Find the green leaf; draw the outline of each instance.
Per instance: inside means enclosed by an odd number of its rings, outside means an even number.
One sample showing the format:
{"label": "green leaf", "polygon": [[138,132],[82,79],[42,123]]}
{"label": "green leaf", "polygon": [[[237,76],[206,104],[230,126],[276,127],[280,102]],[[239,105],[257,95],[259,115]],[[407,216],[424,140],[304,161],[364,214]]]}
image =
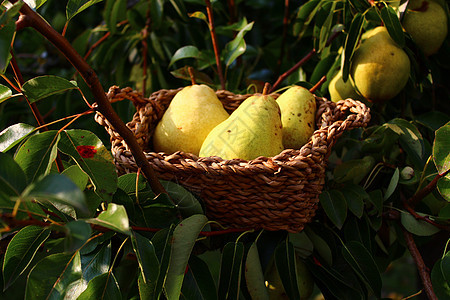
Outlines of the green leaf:
{"label": "green leaf", "polygon": [[9,154],[0,153],[0,184],[2,187],[2,192],[9,196],[19,196],[26,186],[25,174],[21,168],[14,160]]}
{"label": "green leaf", "polygon": [[28,186],[22,194],[22,198],[30,201],[34,199],[45,202],[49,202],[56,206],[59,204],[68,205],[77,209],[82,213],[88,213],[88,207],[83,192],[66,176],[59,174],[50,174],[46,176]]}
{"label": "green leaf", "polygon": [[26,300],[55,299],[63,299],[65,295],[66,290],[71,283],[77,280],[81,279],[81,265],[79,253],[74,254],[60,253],[47,256],[37,263],[30,272],[28,276],[25,297]]}
{"label": "green leaf", "polygon": [[157,280],[159,275],[159,262],[155,252],[154,246],[150,240],[135,232],[133,232],[131,238],[133,248],[137,258],[143,281],[145,284],[149,284],[156,285]]}
{"label": "green leaf", "polygon": [[375,164],[375,160],[373,156],[366,156],[362,158],[346,161],[338,165],[334,168],[333,172],[336,182],[342,183],[343,182],[350,181],[354,183],[354,184],[358,184],[373,168]]}
{"label": "green leaf", "polygon": [[424,164],[423,158],[424,154],[424,144],[422,136],[418,129],[411,123],[403,119],[397,118],[390,121],[383,126],[385,126],[400,136],[400,145],[406,152],[411,159],[415,166],[419,168],[423,168]]}
{"label": "green leaf", "polygon": [[443,276],[446,280],[448,282],[450,282],[450,251],[446,251],[448,252],[442,257],[441,264],[441,268]]}
{"label": "green leaf", "polygon": [[57,152],[57,146],[60,136],[56,130],[51,130],[29,137],[21,146],[18,150],[15,156],[16,161],[24,171],[26,176],[27,182],[31,183],[36,180],[39,176],[44,175],[49,173],[53,162],[56,158]]}
{"label": "green leaf", "polygon": [[384,200],[387,200],[394,192],[397,187],[399,180],[400,176],[400,172],[398,168],[396,168],[391,178],[390,182],[386,191],[384,195]]}
{"label": "green leaf", "polygon": [[4,74],[9,63],[11,59],[10,49],[12,44],[15,32],[16,27],[14,19],[9,19],[4,26],[0,26],[0,74]]}
{"label": "green leaf", "polygon": [[175,10],[181,19],[182,21],[187,22],[188,20],[186,9],[184,5],[184,2],[180,0],[169,0]]}
{"label": "green leaf", "polygon": [[36,10],[37,9],[41,6],[46,2],[48,1],[46,0],[26,0],[23,2],[25,2],[32,8]]}
{"label": "green leaf", "polygon": [[[213,84],[213,81],[207,74],[194,69],[193,72],[195,79],[196,83],[201,84]],[[188,68],[188,66],[185,66],[181,68],[170,72],[174,77],[191,81],[190,76]]]}
{"label": "green leaf", "polygon": [[276,268],[281,279],[284,288],[289,299],[300,299],[299,289],[298,287],[296,271],[296,263],[295,252],[294,248],[292,244],[286,240],[286,241],[279,244],[275,250],[274,256]]}
{"label": "green leaf", "polygon": [[86,289],[76,300],[93,300],[91,299],[101,300],[105,299],[112,300],[121,300],[122,298],[121,292],[114,274],[112,272],[106,273],[98,276],[92,279],[89,283]]}
{"label": "green leaf", "polygon": [[368,250],[360,243],[355,241],[351,241],[342,246],[342,254],[345,259],[354,270],[357,274],[367,285],[378,298],[382,297],[381,296],[381,289],[382,285],[381,276],[376,264],[372,256]]}
{"label": "green leaf", "polygon": [[361,218],[363,214],[364,208],[364,200],[369,198],[369,196],[361,186],[354,184],[347,184],[342,188],[340,190],[343,194],[347,203],[347,205],[349,209],[353,214],[359,218]]}
{"label": "green leaf", "polygon": [[222,251],[222,256],[221,261],[219,282],[218,289],[218,299],[239,299],[240,284],[241,278],[242,266],[244,251],[244,247],[243,243],[239,242],[228,242],[224,247]]}
{"label": "green leaf", "polygon": [[196,256],[191,256],[189,260],[187,272],[184,279],[182,289],[182,294],[188,299],[196,299],[213,300],[217,299],[217,291],[215,282],[212,276],[207,264],[201,259]]}
{"label": "green leaf", "polygon": [[311,240],[308,236],[305,231],[300,231],[302,232],[294,233],[288,233],[288,237],[289,241],[293,245],[296,252],[300,257],[304,258],[308,257],[313,253],[314,247],[314,246]]}
{"label": "green leaf", "polygon": [[343,56],[341,59],[342,67],[342,73],[343,71],[342,77],[345,83],[348,79],[350,68],[351,60],[358,43],[364,21],[364,17],[361,13],[357,13],[354,17],[351,23],[345,42]]}
{"label": "green leaf", "polygon": [[176,227],[174,231],[172,240],[171,257],[165,285],[167,300],[177,299],[179,297],[186,268],[189,258],[197,237],[207,221],[206,215],[194,215],[180,222]]}
{"label": "green leaf", "polygon": [[249,31],[252,29],[254,22],[248,23],[245,27],[240,30],[234,39],[225,45],[224,53],[223,54],[225,58],[224,60],[227,67],[231,65],[234,61],[246,51],[246,44],[244,39],[244,35]]}
{"label": "green leaf", "polygon": [[450,169],[450,122],[438,129],[435,133],[435,137],[433,145],[433,156],[434,162],[439,173],[439,174],[443,174]]}
{"label": "green leaf", "polygon": [[0,151],[5,152],[9,150],[19,143],[25,138],[32,133],[35,128],[30,125],[22,123],[17,123],[10,126],[0,132]]}
{"label": "green leaf", "polygon": [[61,139],[58,145],[60,151],[72,157],[78,165],[89,177],[95,189],[95,192],[106,201],[110,201],[117,188],[117,175],[113,159],[110,153],[106,148],[98,137],[90,131],[74,129],[75,130],[68,130],[61,133]]}
{"label": "green leaf", "polygon": [[[409,213],[407,212],[403,212],[402,210],[401,215],[401,222],[405,229],[415,235],[422,236],[429,236],[434,234],[438,232],[439,230],[438,228],[425,221],[416,219],[416,218]],[[422,213],[418,213],[421,217],[426,217],[426,215]]]}
{"label": "green leaf", "polygon": [[62,93],[68,90],[77,89],[76,82],[65,79],[57,76],[51,75],[46,75],[33,78],[25,82],[22,87],[23,92],[31,103],[35,102],[53,95]]}
{"label": "green leaf", "polygon": [[[100,275],[108,272],[111,261],[111,242],[105,242],[102,244],[98,245],[98,238],[92,240],[87,244],[80,250],[82,270],[83,270],[82,277],[85,282],[89,282],[94,278]],[[111,235],[108,237],[111,238]],[[90,248],[95,247],[92,249]]]}
{"label": "green leaf", "polygon": [[164,0],[155,0],[150,2],[150,13],[152,22],[152,26],[156,29],[158,29],[161,25],[163,21],[164,15]]}
{"label": "green leaf", "polygon": [[3,271],[4,290],[5,290],[14,283],[17,278],[22,274],[31,262],[41,245],[46,241],[50,234],[48,229],[36,226],[27,226],[20,230],[11,240],[8,245],[4,258],[2,273]]}
{"label": "green leaf", "polygon": [[326,43],[329,37],[332,32],[331,27],[332,29],[333,23],[334,13],[336,6],[336,2],[332,2],[332,5],[330,6],[329,13],[324,23],[323,24],[320,29],[319,43],[319,47],[318,49],[320,53],[326,46]]}
{"label": "green leaf", "polygon": [[295,36],[299,36],[299,38],[301,38],[306,30],[311,21],[313,20],[316,13],[321,6],[321,0],[312,0],[304,3],[299,9],[297,13],[295,21],[293,27],[293,35]]}
{"label": "green leaf", "polygon": [[70,0],[67,2],[66,11],[66,16],[67,20],[71,19],[77,14],[93,5],[97,3],[102,2],[102,0]]}
{"label": "green leaf", "polygon": [[201,53],[199,49],[195,46],[189,45],[178,49],[173,55],[170,61],[169,66],[169,67],[179,60],[187,58],[199,58]]}
{"label": "green leaf", "polygon": [[107,209],[108,210],[103,211],[95,218],[85,220],[89,223],[98,225],[127,235],[131,234],[130,230],[128,217],[125,209],[122,205],[118,205],[113,203],[109,203]]}
{"label": "green leaf", "polygon": [[431,272],[431,281],[433,288],[434,291],[438,299],[449,299],[450,297],[450,281],[444,277],[444,274],[442,268],[442,259],[439,259],[434,265]]}
{"label": "green leaf", "polygon": [[72,165],[64,170],[61,174],[64,175],[69,178],[77,185],[79,189],[83,191],[88,183],[89,179],[88,175],[84,172],[81,169],[78,165]]}
{"label": "green leaf", "polygon": [[344,223],[347,216],[347,203],[344,196],[340,191],[336,190],[332,190],[328,191],[323,191],[319,197],[321,205],[327,215],[337,228],[341,229]]}
{"label": "green leaf", "polygon": [[129,194],[135,194],[136,192],[136,179],[137,181],[137,191],[141,191],[146,188],[146,182],[147,182],[144,176],[143,175],[139,176],[138,180],[137,179],[137,174],[135,173],[129,173],[123,175],[118,178],[118,187],[126,193]]}
{"label": "green leaf", "polygon": [[65,224],[64,228],[66,232],[66,236],[64,240],[64,247],[66,252],[73,252],[81,248],[90,237],[92,232],[91,226],[83,220],[75,220],[77,221],[72,221]]}
{"label": "green leaf", "polygon": [[405,40],[403,30],[403,28],[397,15],[395,11],[392,7],[386,5],[380,10],[381,18],[386,28],[392,39],[397,43],[399,47],[403,48],[405,45]]}
{"label": "green leaf", "polygon": [[126,19],[127,4],[125,0],[117,0],[119,1],[114,1],[111,12],[108,19],[106,20],[107,22],[108,28],[112,35],[117,33],[117,24],[121,21]]}
{"label": "green leaf", "polygon": [[309,239],[310,239],[314,246],[314,248],[325,261],[327,264],[331,266],[333,261],[333,257],[331,249],[327,242],[310,227],[306,225],[305,229],[304,229]]}
{"label": "green leaf", "polygon": [[159,180],[172,199],[177,206],[183,218],[185,218],[195,214],[204,214],[201,204],[195,196],[182,186],[171,181]]}
{"label": "green leaf", "polygon": [[193,13],[188,13],[189,17],[194,18],[196,18],[202,20],[208,24],[208,20],[206,16],[203,12],[199,11],[197,11]]}
{"label": "green leaf", "polygon": [[5,86],[0,84],[0,103],[1,103],[6,100],[10,98],[12,94],[12,92],[9,88]]}
{"label": "green leaf", "polygon": [[446,174],[448,175],[439,179],[437,184],[437,188],[439,192],[442,196],[444,198],[448,201],[450,202],[450,174]]}

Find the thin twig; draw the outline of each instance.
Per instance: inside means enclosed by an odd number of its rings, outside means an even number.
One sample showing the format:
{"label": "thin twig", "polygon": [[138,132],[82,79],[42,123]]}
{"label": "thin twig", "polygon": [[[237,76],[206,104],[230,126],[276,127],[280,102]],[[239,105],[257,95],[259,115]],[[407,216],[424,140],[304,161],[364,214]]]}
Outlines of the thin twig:
{"label": "thin twig", "polygon": [[416,264],[421,280],[425,290],[426,294],[430,300],[439,300],[435,294],[433,289],[429,272],[427,267],[424,262],[422,257],[416,245],[412,234],[402,227],[403,234],[409,251]]}
{"label": "thin twig", "polygon": [[[95,72],[83,59],[80,55],[65,38],[55,30],[40,16],[30,8],[27,4],[23,4],[20,10],[21,16],[15,24],[19,23],[19,27],[29,26],[33,28],[54,45],[67,59],[77,70],[81,75],[92,93],[97,102],[99,112],[108,120],[118,133],[124,140],[130,149],[136,162],[137,166],[141,168],[152,189],[156,194],[167,193],[159,181],[152,167],[148,161],[140,146],[131,130],[127,127],[114,110],[107,98],[104,90]],[[18,0],[10,0],[14,3]]]}
{"label": "thin twig", "polygon": [[225,80],[223,74],[220,58],[220,53],[218,45],[217,36],[215,30],[212,7],[210,0],[205,0],[208,18],[209,24],[209,28],[215,55],[216,64],[217,66],[217,70],[222,89],[224,90],[225,88]]}
{"label": "thin twig", "polygon": [[319,89],[327,79],[326,76],[323,76],[310,90],[309,88],[309,92],[314,93],[315,93],[315,91]]}
{"label": "thin twig", "polygon": [[429,194],[436,188],[439,179],[446,176],[450,171],[450,170],[447,170],[447,171],[441,174],[437,174],[431,182],[426,186],[413,195],[408,201],[408,204],[413,208]]}
{"label": "thin twig", "polygon": [[[26,95],[23,92],[23,96],[30,108],[38,124],[44,131],[48,131],[49,130],[45,123],[44,119],[37,106],[35,102],[31,103]],[[22,75],[17,63],[14,52],[12,50],[10,51],[11,55],[11,60],[10,62],[17,81],[20,86],[18,87],[22,88],[22,87],[25,82]],[[55,161],[58,172],[60,173],[64,171],[64,167],[60,156],[59,151],[58,152]]]}
{"label": "thin twig", "polygon": [[285,0],[284,7],[283,27],[282,36],[282,40],[280,48],[280,54],[279,58],[277,62],[277,69],[276,74],[278,74],[281,67],[284,55],[284,52],[287,35],[287,31],[289,18],[289,0]]}
{"label": "thin twig", "polygon": [[298,62],[290,69],[281,75],[279,77],[275,83],[273,85],[269,93],[272,93],[277,88],[280,83],[295,71],[310,59],[316,54],[316,50],[314,49],[312,49],[309,53]]}

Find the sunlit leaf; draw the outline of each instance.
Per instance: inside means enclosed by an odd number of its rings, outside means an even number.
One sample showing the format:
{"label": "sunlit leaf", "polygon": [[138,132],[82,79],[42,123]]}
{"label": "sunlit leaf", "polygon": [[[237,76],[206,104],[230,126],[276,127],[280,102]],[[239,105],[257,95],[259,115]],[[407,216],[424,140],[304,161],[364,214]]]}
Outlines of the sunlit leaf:
{"label": "sunlit leaf", "polygon": [[176,227],[173,234],[172,243],[171,258],[165,285],[168,299],[178,299],[181,289],[185,271],[188,263],[189,257],[193,248],[195,241],[204,225],[206,224],[207,220],[206,216],[202,215],[193,215],[179,223]]}
{"label": "sunlit leaf", "polygon": [[433,158],[437,169],[440,174],[444,173],[450,169],[450,123],[447,124],[438,129],[435,133],[435,139],[433,145]]}
{"label": "sunlit leaf", "polygon": [[169,68],[173,63],[182,59],[189,58],[197,58],[200,56],[200,52],[198,48],[196,46],[188,45],[190,46],[185,46],[181,48],[178,49],[173,55],[169,64]]}
{"label": "sunlit leaf", "polygon": [[46,241],[50,234],[48,229],[36,226],[27,226],[20,230],[10,241],[6,250],[3,263],[3,273],[4,289],[6,289],[15,282],[15,281],[25,270],[31,262],[41,245]]}
{"label": "sunlit leaf", "polygon": [[450,202],[450,174],[446,174],[448,175],[439,179],[437,184],[437,188],[440,194],[449,202]]}
{"label": "sunlit leaf", "polygon": [[9,88],[5,86],[0,84],[0,103],[1,103],[6,100],[10,98],[12,94],[12,92]]}
{"label": "sunlit leaf", "polygon": [[37,263],[30,272],[28,276],[25,297],[26,300],[55,299],[63,299],[65,295],[66,289],[72,282],[81,279],[81,273],[82,273],[79,253],[74,254],[66,253],[58,253],[47,256]]}
{"label": "sunlit leaf", "polygon": [[102,0],[69,0],[67,3],[66,10],[66,14],[67,20],[71,19],[77,14],[93,5],[97,3],[102,2]]}
{"label": "sunlit leaf", "polygon": [[22,87],[23,92],[31,103],[35,102],[53,95],[62,93],[68,90],[77,89],[76,82],[65,79],[57,76],[51,75],[45,75],[43,76],[35,77],[25,82]]}
{"label": "sunlit leaf", "polygon": [[61,139],[58,148],[64,153],[72,157],[78,165],[89,177],[94,187],[97,194],[105,200],[109,202],[117,188],[117,175],[113,159],[110,153],[106,148],[98,137],[90,131],[74,129],[75,130],[68,130],[61,133]]}
{"label": "sunlit leaf", "polygon": [[84,172],[82,171],[78,165],[73,165],[63,170],[61,174],[66,176],[72,180],[78,187],[79,189],[83,191],[88,183],[89,179],[88,175]]}
{"label": "sunlit leaf", "polygon": [[157,257],[155,251],[154,247],[151,241],[143,236],[133,231],[131,238],[132,243],[134,251],[136,255],[143,280],[144,283],[149,284],[155,285],[157,281],[159,274],[159,262]]}
{"label": "sunlit leaf", "polygon": [[27,139],[16,152],[15,159],[24,171],[28,182],[32,182],[42,175],[49,174],[52,164],[56,158],[57,152],[57,146],[60,136],[56,130],[52,130],[31,136]]}
{"label": "sunlit leaf", "polygon": [[102,211],[96,218],[87,219],[86,221],[92,224],[100,225],[101,226],[127,235],[131,235],[128,217],[125,209],[122,205],[118,205],[114,203],[109,203],[106,211]]}
{"label": "sunlit leaf", "polygon": [[31,8],[36,9],[37,9],[41,6],[46,2],[48,1],[46,0],[24,0],[24,2],[28,4]]}
{"label": "sunlit leaf", "polygon": [[113,300],[117,299],[118,300],[123,299],[116,279],[113,273],[106,273],[98,276],[89,281],[89,283],[86,289],[76,300],[89,300],[93,299],[100,300]]}
{"label": "sunlit leaf", "polygon": [[19,143],[31,133],[34,131],[34,127],[30,125],[22,123],[17,123],[8,127],[0,132],[0,151],[5,152],[9,150]]}
{"label": "sunlit leaf", "polygon": [[230,66],[236,59],[238,57],[245,53],[246,48],[246,44],[244,39],[244,35],[249,31],[252,29],[254,22],[252,22],[248,24],[242,29],[241,29],[233,40],[226,44],[223,54],[225,58],[225,62],[226,66]]}

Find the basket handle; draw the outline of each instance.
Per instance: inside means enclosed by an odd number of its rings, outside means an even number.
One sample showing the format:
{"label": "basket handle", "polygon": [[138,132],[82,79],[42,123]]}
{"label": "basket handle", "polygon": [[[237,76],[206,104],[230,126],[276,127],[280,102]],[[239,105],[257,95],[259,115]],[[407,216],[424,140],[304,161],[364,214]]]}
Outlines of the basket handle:
{"label": "basket handle", "polygon": [[347,130],[362,127],[366,127],[370,121],[371,117],[370,112],[370,108],[361,102],[350,98],[336,102],[327,101],[326,99],[322,98],[321,105],[319,105],[319,119],[317,123],[319,128],[314,135],[318,134],[322,139],[326,141],[327,147],[327,152],[330,153],[333,146],[341,135]]}

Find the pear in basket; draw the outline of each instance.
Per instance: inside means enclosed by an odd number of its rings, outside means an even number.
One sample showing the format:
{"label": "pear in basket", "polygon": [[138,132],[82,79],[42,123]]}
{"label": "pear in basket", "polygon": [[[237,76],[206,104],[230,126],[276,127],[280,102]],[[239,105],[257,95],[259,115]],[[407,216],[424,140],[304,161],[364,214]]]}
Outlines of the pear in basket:
{"label": "pear in basket", "polygon": [[283,144],[285,148],[294,149],[300,149],[309,139],[313,133],[315,128],[316,101],[314,95],[306,88],[299,86],[292,86],[278,97],[277,102],[280,108],[283,131]]}
{"label": "pear in basket", "polygon": [[277,155],[283,150],[282,137],[282,127],[279,106],[272,96],[261,94],[256,94],[243,101],[237,109],[231,114],[229,118],[218,125],[211,131],[203,143],[200,152],[200,156],[218,156],[224,159],[231,159],[238,158],[246,160],[251,160],[260,156],[271,157]]}
{"label": "pear in basket", "polygon": [[218,124],[228,118],[229,114],[226,112],[214,91],[206,85],[193,84],[193,85],[185,87],[175,95],[161,120],[157,125],[153,137],[153,144],[155,151],[160,151],[168,153],[173,153],[177,151],[181,151],[198,155],[201,146],[204,140],[211,130]]}

